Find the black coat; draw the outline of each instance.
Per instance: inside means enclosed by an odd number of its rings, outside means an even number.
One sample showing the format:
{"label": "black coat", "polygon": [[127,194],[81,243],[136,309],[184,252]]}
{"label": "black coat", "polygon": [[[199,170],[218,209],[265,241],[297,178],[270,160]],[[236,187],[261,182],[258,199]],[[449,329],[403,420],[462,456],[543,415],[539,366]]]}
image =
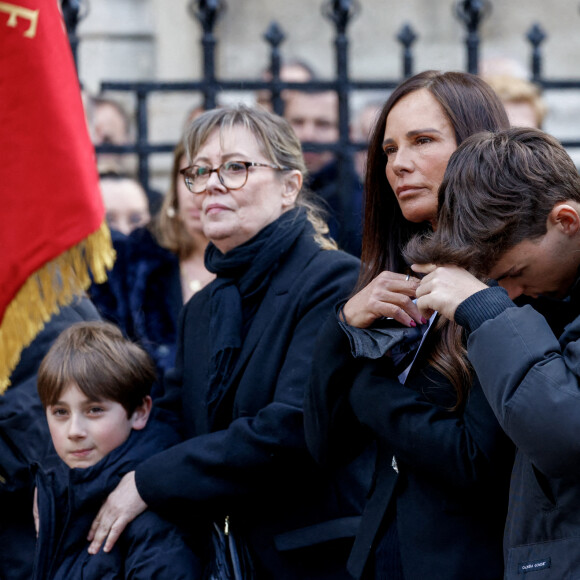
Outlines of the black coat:
{"label": "black coat", "polygon": [[119,579],[148,580],[196,580],[201,578],[200,563],[188,547],[184,536],[176,527],[148,509],[129,524],[111,551],[106,554],[102,549],[95,555],[89,555],[87,535],[93,520],[107,496],[116,486],[123,475],[132,470],[141,460],[179,440],[175,432],[163,424],[151,420],[144,430],[132,431],[129,439],[93,466],[82,469],[70,469],[56,456],[51,456],[38,471],[36,478],[40,527],[34,564],[33,580],[108,580]]}
{"label": "black coat", "polygon": [[558,580],[578,577],[580,573],[580,442],[578,435],[580,420],[580,281],[558,309],[570,322],[557,337],[548,323],[546,319],[529,305],[519,308],[509,299],[504,289],[498,287],[480,291],[458,306],[456,320],[469,329],[468,354],[481,379],[483,389],[501,425],[516,444],[517,452],[510,488],[510,500],[505,535],[506,578],[517,580],[529,571],[532,579]]}
{"label": "black coat", "polygon": [[30,471],[31,464],[42,459],[50,449],[50,437],[44,411],[37,393],[36,382],[38,368],[42,359],[58,335],[73,323],[88,320],[99,320],[99,315],[89,299],[83,298],[74,301],[70,306],[62,307],[60,313],[52,317],[30,345],[23,350],[20,361],[10,378],[11,385],[0,400],[0,578],[13,580],[30,579],[36,537],[32,517],[32,501],[33,481]]}
{"label": "black coat", "polygon": [[[506,511],[510,471],[513,458],[513,446],[501,430],[477,382],[473,383],[466,405],[462,411],[449,411],[456,399],[450,383],[422,361],[422,349],[404,386],[400,383],[389,356],[374,360],[352,358],[349,341],[334,315],[329,318],[319,336],[316,351],[323,355],[316,358],[305,402],[305,421],[307,441],[314,456],[322,463],[340,462],[357,452],[371,438],[376,441],[378,454],[374,485],[349,561],[349,569],[355,578],[362,577],[366,565],[371,560],[386,528],[396,513],[396,528],[404,577],[410,579],[473,580],[500,579],[503,573],[501,540]],[[429,336],[423,347],[429,347]]]}
{"label": "black coat", "polygon": [[358,260],[339,251],[322,250],[306,231],[297,241],[276,271],[249,328],[235,370],[231,388],[217,414],[225,424],[221,429],[210,428],[207,410],[209,300],[212,284],[203,289],[188,302],[181,315],[176,370],[170,373],[166,385],[168,397],[182,407],[185,442],[141,464],[136,471],[137,487],[145,502],[153,508],[199,524],[203,515],[219,522],[228,513],[232,527],[248,540],[263,570],[260,577],[281,579],[346,578],[345,562],[365,496],[369,473],[360,473],[352,466],[341,473],[328,473],[318,468],[308,453],[304,439],[302,406],[304,388],[309,375],[316,333],[335,303],[349,294],[357,278]]}
{"label": "black coat", "polygon": [[363,208],[362,200],[363,196],[363,189],[358,176],[351,162],[342,161],[343,167],[346,167],[346,180],[341,184],[338,160],[334,160],[322,168],[316,173],[310,176],[308,186],[318,197],[321,204],[327,213],[326,217],[329,227],[330,235],[338,244],[341,249],[360,258],[362,242]]}

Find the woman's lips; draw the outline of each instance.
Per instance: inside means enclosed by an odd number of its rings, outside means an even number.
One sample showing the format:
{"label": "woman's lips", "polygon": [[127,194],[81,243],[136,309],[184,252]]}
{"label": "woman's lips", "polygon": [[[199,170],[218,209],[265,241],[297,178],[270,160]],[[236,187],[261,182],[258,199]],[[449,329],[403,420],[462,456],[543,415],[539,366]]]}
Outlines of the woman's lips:
{"label": "woman's lips", "polygon": [[415,186],[408,185],[406,186],[402,186],[396,189],[396,193],[397,197],[404,197],[408,195],[412,195],[416,193],[425,189],[424,187],[419,185]]}
{"label": "woman's lips", "polygon": [[226,206],[219,204],[209,204],[205,209],[205,213],[206,215],[210,215],[220,213],[223,211],[227,211],[231,209]]}

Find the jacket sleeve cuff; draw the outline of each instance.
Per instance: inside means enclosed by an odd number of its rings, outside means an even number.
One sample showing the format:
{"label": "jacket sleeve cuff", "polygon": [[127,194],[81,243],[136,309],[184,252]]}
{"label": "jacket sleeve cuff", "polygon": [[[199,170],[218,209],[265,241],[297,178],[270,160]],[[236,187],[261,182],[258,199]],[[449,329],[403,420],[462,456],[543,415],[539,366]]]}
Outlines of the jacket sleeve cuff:
{"label": "jacket sleeve cuff", "polygon": [[505,289],[495,286],[477,292],[462,302],[457,308],[455,315],[455,321],[469,332],[476,330],[481,324],[487,320],[494,318],[510,307],[515,307],[515,305],[509,298]]}

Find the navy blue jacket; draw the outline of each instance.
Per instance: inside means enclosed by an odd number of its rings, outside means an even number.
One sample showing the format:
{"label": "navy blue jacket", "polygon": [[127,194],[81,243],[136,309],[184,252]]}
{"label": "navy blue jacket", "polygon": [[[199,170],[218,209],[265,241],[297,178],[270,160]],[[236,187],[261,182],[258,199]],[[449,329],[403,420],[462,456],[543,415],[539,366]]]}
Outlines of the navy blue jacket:
{"label": "navy blue jacket", "polygon": [[132,336],[131,323],[127,300],[127,259],[128,237],[116,230],[110,229],[111,237],[116,254],[115,263],[112,270],[107,273],[107,279],[104,283],[98,284],[94,283],[89,287],[88,292],[91,300],[99,312],[102,318],[115,324],[128,336]]}
{"label": "navy blue jacket", "polygon": [[388,527],[394,522],[404,577],[413,580],[427,578],[431,580],[498,580],[503,576],[502,534],[506,514],[510,471],[513,458],[513,446],[500,428],[478,382],[474,381],[465,406],[455,411],[448,410],[455,404],[454,390],[445,378],[428,365],[422,352],[428,352],[429,334],[404,385],[399,382],[391,357],[383,357],[375,360],[352,357],[348,338],[339,325],[337,315],[329,318],[319,334],[316,351],[322,355],[315,360],[312,379],[305,398],[305,425],[307,442],[315,458],[323,464],[342,463],[374,439],[377,445],[377,459],[374,485],[349,560],[349,570],[355,578],[374,577],[374,557]]}
{"label": "navy blue jacket", "polygon": [[174,431],[163,424],[151,420],[145,429],[132,432],[128,440],[93,466],[83,469],[70,469],[55,455],[45,461],[36,474],[40,527],[34,564],[33,580],[92,580],[127,579],[193,580],[201,577],[198,561],[186,544],[185,538],[176,527],[148,510],[129,524],[110,553],[101,552],[89,556],[87,535],[93,520],[106,497],[116,486],[123,475],[132,470],[141,460],[178,441]]}
{"label": "navy blue jacket", "polygon": [[509,298],[504,289],[497,287],[480,291],[462,303],[456,310],[456,320],[470,331],[468,342],[468,356],[477,371],[485,394],[502,427],[516,445],[517,453],[510,488],[510,501],[504,539],[507,579],[519,579],[529,572],[530,580],[557,580],[580,577],[580,440],[578,433],[580,421],[580,288],[577,282],[568,299],[560,304],[559,310],[568,316],[569,323],[557,337],[545,318],[529,305],[518,308]]}
{"label": "navy blue jacket", "polygon": [[209,300],[212,284],[199,291],[185,306],[180,319],[176,368],[166,376],[167,400],[182,408],[186,441],[144,462],[136,469],[136,482],[140,494],[150,507],[178,518],[183,515],[191,522],[200,525],[203,515],[218,522],[229,514],[232,528],[248,541],[262,571],[261,578],[304,580],[311,578],[348,578],[345,562],[363,505],[370,474],[347,468],[341,473],[327,472],[318,468],[306,449],[303,427],[303,393],[310,371],[316,335],[322,323],[336,302],[348,296],[356,280],[359,266],[358,260],[342,252],[321,249],[307,228],[277,269],[248,330],[235,368],[231,388],[217,413],[226,424],[217,430],[210,426],[207,410]]}
{"label": "navy blue jacket", "polygon": [[174,366],[175,360],[178,317],[183,305],[178,256],[166,249],[161,247],[148,229],[141,228],[132,232],[128,239],[126,272],[127,280],[127,302],[132,326],[131,330],[133,338],[139,341],[152,357],[162,378],[166,371]]}
{"label": "navy blue jacket", "polygon": [[10,377],[11,385],[4,395],[0,397],[0,578],[14,580],[30,580],[36,538],[32,516],[33,479],[29,469],[31,464],[42,459],[50,449],[50,437],[44,411],[37,393],[36,382],[38,368],[42,359],[58,335],[73,323],[88,320],[99,320],[99,314],[88,298],[79,298],[68,306],[62,307],[60,313],[53,316],[29,346],[22,351],[20,361]]}
{"label": "navy blue jacket", "polygon": [[[128,337],[139,342],[151,356],[156,365],[160,380],[167,370],[173,367],[175,360],[178,317],[183,304],[178,257],[170,251],[160,246],[148,228],[138,228],[127,237],[112,231],[113,239],[117,253],[117,260],[108,280],[105,284],[91,286],[91,296],[103,317],[119,325]],[[152,395],[157,398],[161,393],[154,390]]]}

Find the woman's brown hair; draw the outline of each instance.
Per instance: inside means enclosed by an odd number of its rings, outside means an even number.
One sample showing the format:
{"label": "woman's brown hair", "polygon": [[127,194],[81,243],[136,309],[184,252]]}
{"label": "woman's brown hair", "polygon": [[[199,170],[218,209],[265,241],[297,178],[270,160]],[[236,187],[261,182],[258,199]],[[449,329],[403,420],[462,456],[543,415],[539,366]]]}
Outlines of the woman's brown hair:
{"label": "woman's brown hair", "polygon": [[151,223],[150,228],[160,245],[174,253],[181,259],[188,258],[195,248],[195,241],[186,228],[179,216],[179,205],[177,191],[177,181],[182,178],[179,172],[182,160],[186,153],[184,142],[179,142],[173,152],[173,160],[170,178],[170,185],[158,214]]}

